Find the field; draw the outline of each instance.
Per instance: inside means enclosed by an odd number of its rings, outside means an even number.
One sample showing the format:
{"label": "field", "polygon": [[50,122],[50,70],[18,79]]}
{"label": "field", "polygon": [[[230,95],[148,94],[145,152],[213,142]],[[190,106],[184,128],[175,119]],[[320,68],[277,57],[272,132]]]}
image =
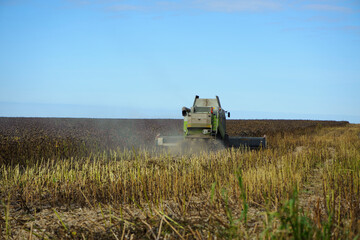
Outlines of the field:
{"label": "field", "polygon": [[250,239],[354,239],[360,237],[360,126],[346,122],[290,120],[227,120],[228,135],[253,136],[267,135],[269,145],[267,149],[256,150],[240,149],[222,149],[215,151],[204,149],[198,152],[177,154],[153,148],[154,138],[159,132],[165,135],[181,134],[182,120],[128,119],[117,120],[102,119],[0,118],[0,198],[1,202],[0,234],[3,239]]}

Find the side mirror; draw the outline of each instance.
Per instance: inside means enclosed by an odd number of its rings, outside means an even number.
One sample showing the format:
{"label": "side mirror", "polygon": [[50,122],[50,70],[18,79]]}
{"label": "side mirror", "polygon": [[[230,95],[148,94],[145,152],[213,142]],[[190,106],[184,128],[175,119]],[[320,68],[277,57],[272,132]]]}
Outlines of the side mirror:
{"label": "side mirror", "polygon": [[228,112],[228,118],[230,118],[230,112]]}
{"label": "side mirror", "polygon": [[186,117],[184,116],[186,116],[189,111],[190,113],[190,109],[185,107],[183,107],[182,110],[182,116]]}

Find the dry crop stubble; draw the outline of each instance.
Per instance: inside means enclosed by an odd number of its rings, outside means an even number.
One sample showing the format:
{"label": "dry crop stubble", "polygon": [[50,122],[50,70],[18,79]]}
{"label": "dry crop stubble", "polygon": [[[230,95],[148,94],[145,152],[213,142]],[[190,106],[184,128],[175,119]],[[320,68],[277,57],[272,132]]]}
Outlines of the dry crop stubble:
{"label": "dry crop stubble", "polygon": [[[271,148],[258,151],[232,149],[183,155],[174,155],[170,153],[136,149],[122,150],[118,149],[70,158],[39,159],[28,165],[2,165],[0,171],[1,198],[3,202],[2,217],[6,223],[1,232],[10,238],[28,237],[31,230],[33,238],[78,238],[95,239],[100,237],[111,239],[132,238],[171,238],[198,239],[206,237],[215,238],[267,238],[273,236],[288,238],[295,237],[298,232],[281,220],[307,219],[308,233],[315,238],[323,238],[327,236],[319,230],[326,225],[330,229],[332,238],[354,238],[359,232],[359,152],[360,146],[358,135],[360,128],[356,125],[348,125],[340,127],[318,127],[300,130],[294,133],[286,132],[271,136]],[[322,185],[313,185],[312,193],[307,192],[312,181],[322,179]],[[299,203],[297,208],[293,208],[285,202],[290,199],[290,203]],[[298,210],[298,215],[290,215],[289,208]],[[307,215],[302,215],[302,207]],[[319,178],[312,178],[316,173]]]}

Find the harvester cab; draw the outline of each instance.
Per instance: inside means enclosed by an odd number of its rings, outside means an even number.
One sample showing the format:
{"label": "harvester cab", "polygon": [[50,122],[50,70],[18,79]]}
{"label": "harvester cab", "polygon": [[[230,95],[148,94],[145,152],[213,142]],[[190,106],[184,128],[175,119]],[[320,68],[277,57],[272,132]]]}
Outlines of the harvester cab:
{"label": "harvester cab", "polygon": [[[185,142],[198,139],[203,139],[207,140],[216,139],[221,140],[225,146],[232,147],[244,147],[255,148],[266,147],[266,137],[245,137],[233,136],[229,137],[226,131],[226,115],[230,118],[230,112],[225,111],[221,106],[218,95],[216,98],[199,98],[199,96],[195,96],[194,102],[192,108],[182,107],[182,116],[184,117],[183,130],[183,136],[156,136],[156,145],[168,147],[177,146]],[[208,141],[210,145],[212,141]]]}

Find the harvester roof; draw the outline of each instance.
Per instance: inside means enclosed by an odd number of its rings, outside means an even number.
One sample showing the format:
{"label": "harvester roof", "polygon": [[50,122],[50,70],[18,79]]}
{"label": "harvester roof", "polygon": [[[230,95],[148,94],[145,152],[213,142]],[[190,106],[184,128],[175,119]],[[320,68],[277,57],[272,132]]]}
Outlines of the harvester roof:
{"label": "harvester roof", "polygon": [[194,103],[194,107],[221,107],[220,102],[218,97],[216,95],[216,98],[200,98],[196,97]]}

